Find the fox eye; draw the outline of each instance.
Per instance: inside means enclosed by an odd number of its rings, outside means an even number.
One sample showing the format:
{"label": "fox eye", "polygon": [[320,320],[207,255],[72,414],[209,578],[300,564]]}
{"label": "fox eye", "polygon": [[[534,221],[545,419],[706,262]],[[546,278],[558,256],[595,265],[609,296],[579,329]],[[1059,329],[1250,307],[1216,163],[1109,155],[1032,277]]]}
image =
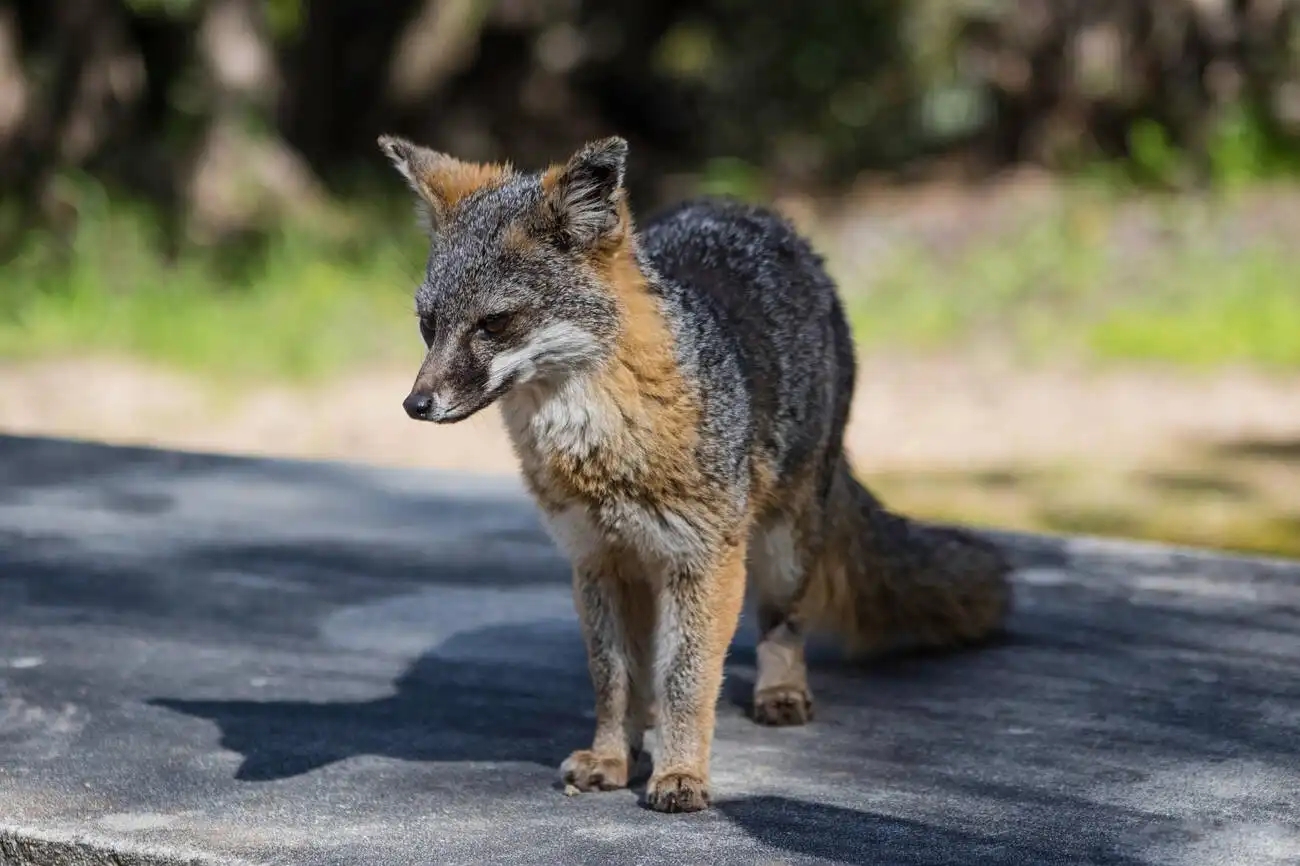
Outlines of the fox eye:
{"label": "fox eye", "polygon": [[511,319],[511,314],[507,313],[500,313],[487,316],[478,322],[478,329],[482,332],[492,336],[500,335],[504,331]]}
{"label": "fox eye", "polygon": [[426,317],[419,318],[419,328],[421,336],[427,347],[431,346],[435,336],[435,331],[433,319]]}

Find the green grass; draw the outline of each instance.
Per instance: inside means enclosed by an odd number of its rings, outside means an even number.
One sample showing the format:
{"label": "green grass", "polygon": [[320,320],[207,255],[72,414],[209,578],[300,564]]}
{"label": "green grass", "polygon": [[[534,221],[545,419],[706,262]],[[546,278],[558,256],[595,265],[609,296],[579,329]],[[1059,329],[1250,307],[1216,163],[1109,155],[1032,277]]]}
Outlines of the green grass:
{"label": "green grass", "polygon": [[1022,358],[1072,358],[1097,362],[1156,363],[1195,370],[1235,363],[1267,369],[1300,367],[1300,246],[1264,232],[1254,236],[1241,229],[1245,218],[1230,201],[1213,204],[1175,201],[1162,207],[1117,204],[1113,199],[1083,194],[954,251],[918,241],[876,264],[869,278],[842,267],[836,272],[847,292],[855,332],[863,347],[917,351],[949,350],[966,344],[991,343]]}
{"label": "green grass", "polygon": [[410,357],[420,347],[412,311],[412,291],[422,270],[420,237],[404,225],[383,231],[369,230],[331,241],[307,233],[275,235],[257,247],[205,254],[189,253],[168,264],[158,253],[147,214],[120,207],[98,219],[87,220],[67,245],[57,246],[47,238],[34,239],[6,269],[4,294],[0,301],[0,358],[121,357],[155,362],[223,381],[316,380],[353,367]]}
{"label": "green grass", "polygon": [[[1269,368],[1300,367],[1300,245],[1290,242],[1300,225],[1248,232],[1250,214],[1239,200],[1147,199],[1136,203],[1096,188],[1068,194],[1052,205],[980,231],[962,243],[916,240],[893,248],[864,275],[827,250],[845,293],[857,336],[863,348],[931,352],[991,343],[1024,359],[1080,358],[1097,362],[1158,363],[1198,369],[1231,363]],[[353,215],[342,232],[300,229],[272,237],[256,250],[184,255],[170,264],[161,259],[150,214],[100,198],[98,208],[85,206],[80,230],[61,244],[37,237],[7,266],[0,301],[0,358],[100,355],[139,358],[226,380],[318,380],[356,366],[410,359],[419,349],[411,316],[411,292],[422,269],[423,243],[406,204],[346,208]]]}
{"label": "green grass", "polygon": [[1088,347],[1099,357],[1141,361],[1159,361],[1188,366],[1205,367],[1227,363],[1272,367],[1300,367],[1300,252],[1258,247],[1232,259],[1190,254],[1169,262],[1168,271],[1152,281],[1150,295],[1107,311],[1087,328]]}

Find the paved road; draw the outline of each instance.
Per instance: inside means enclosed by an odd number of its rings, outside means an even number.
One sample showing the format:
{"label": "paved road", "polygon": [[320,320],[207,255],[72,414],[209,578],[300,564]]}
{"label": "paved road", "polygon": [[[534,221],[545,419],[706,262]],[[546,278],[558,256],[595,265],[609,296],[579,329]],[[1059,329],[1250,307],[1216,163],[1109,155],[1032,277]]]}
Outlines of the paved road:
{"label": "paved road", "polygon": [[1094,864],[1266,864],[1300,862],[1300,567],[1094,542],[1023,542],[1014,633],[1003,645],[952,659],[901,658],[857,670],[817,653],[818,722],[804,730],[763,730],[742,716],[753,669],[753,635],[745,628],[732,655],[715,756],[715,809],[699,816],[662,816],[645,810],[636,791],[565,798],[556,786],[556,765],[590,733],[590,690],[562,563],[515,482],[344,466],[242,460],[0,437],[0,862],[27,864],[280,863],[295,864],[603,863]]}

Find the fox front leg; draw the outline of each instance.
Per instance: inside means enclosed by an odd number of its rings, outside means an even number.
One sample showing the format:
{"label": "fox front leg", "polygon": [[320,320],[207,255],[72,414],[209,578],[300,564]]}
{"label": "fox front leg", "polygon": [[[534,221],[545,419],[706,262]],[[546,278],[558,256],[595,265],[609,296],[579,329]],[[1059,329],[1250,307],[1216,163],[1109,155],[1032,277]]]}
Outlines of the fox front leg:
{"label": "fox front leg", "polygon": [[721,552],[712,566],[698,573],[668,574],[659,595],[655,666],[658,701],[657,725],[660,747],[647,791],[648,806],[660,812],[694,812],[709,807],[709,763],[726,653],[737,629],[745,592],[745,553],[742,545]]}
{"label": "fox front leg", "polygon": [[589,670],[595,696],[596,729],[591,747],[573,752],[560,766],[563,782],[581,791],[612,790],[625,787],[641,753],[650,710],[652,683],[650,669],[654,606],[649,587],[625,562],[607,553],[587,558],[574,569],[574,595],[587,649]]}

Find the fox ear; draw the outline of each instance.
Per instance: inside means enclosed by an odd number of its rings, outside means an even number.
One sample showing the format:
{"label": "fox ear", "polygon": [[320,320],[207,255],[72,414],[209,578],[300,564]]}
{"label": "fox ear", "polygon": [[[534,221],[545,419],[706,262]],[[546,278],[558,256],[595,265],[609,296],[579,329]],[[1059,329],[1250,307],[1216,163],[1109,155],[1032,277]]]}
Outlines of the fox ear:
{"label": "fox ear", "polygon": [[571,247],[590,250],[616,235],[621,226],[622,218],[619,207],[624,197],[623,184],[628,146],[623,138],[614,136],[587,143],[572,156],[564,166],[551,169],[543,177],[549,212],[560,235]]}
{"label": "fox ear", "polygon": [[439,172],[450,161],[450,157],[397,136],[381,135],[378,140],[378,146],[420,199],[422,216],[427,228],[432,228],[445,219],[447,212],[446,203],[438,193],[434,180]]}
{"label": "fox ear", "polygon": [[469,163],[419,145],[397,136],[383,135],[378,138],[378,145],[420,199],[422,213],[431,229],[443,223],[459,202],[476,191],[502,182],[511,172],[509,165],[497,165]]}

